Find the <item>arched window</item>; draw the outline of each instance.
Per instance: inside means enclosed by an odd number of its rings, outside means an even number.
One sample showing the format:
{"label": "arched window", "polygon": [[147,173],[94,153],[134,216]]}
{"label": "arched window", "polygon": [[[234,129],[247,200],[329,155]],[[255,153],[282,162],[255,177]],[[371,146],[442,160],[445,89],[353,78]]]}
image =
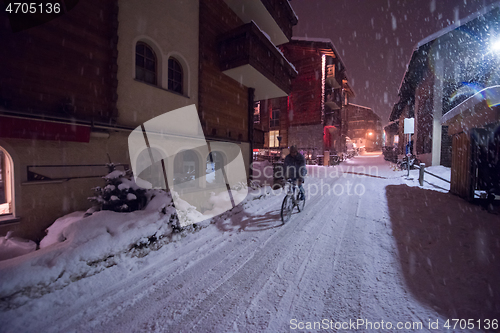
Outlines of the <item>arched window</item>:
{"label": "arched window", "polygon": [[184,188],[195,187],[197,184],[197,178],[199,178],[199,160],[197,154],[192,150],[185,150],[175,155],[174,162],[174,177],[173,181],[175,185],[179,188]]}
{"label": "arched window", "polygon": [[183,70],[181,64],[175,58],[171,57],[168,60],[168,89],[178,93],[183,94]]}
{"label": "arched window", "polygon": [[150,46],[143,42],[138,42],[136,45],[136,79],[144,82],[156,85],[157,83],[157,61],[156,54]]}
{"label": "arched window", "polygon": [[13,214],[13,165],[12,160],[7,152],[0,146],[0,217],[9,214]]}

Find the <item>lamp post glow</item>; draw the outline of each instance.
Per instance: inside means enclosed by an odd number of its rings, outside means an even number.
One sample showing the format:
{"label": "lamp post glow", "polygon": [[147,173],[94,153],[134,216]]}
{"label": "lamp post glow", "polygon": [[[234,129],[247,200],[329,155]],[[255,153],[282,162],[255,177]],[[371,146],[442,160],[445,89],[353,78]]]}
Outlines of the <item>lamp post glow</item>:
{"label": "lamp post glow", "polygon": [[491,45],[490,47],[493,52],[495,52],[500,53],[500,38],[499,38],[495,40],[494,40]]}

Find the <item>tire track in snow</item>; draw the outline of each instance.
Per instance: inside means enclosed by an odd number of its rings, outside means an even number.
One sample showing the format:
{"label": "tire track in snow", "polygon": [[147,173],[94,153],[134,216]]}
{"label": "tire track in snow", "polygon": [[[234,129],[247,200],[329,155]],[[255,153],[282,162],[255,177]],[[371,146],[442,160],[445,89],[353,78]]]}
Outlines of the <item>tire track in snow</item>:
{"label": "tire track in snow", "polygon": [[[205,261],[204,266],[208,268],[220,266],[224,267],[228,257],[220,257],[217,251],[221,248],[227,246],[226,235],[217,231],[214,238],[207,239],[202,237],[196,239],[195,235],[187,235],[191,238],[195,238],[194,243],[182,242],[182,248],[175,243],[167,244],[158,252],[166,251],[168,256],[135,275],[100,294],[85,304],[80,303],[68,311],[64,311],[56,320],[46,324],[47,331],[54,329],[54,325],[62,329],[56,331],[66,331],[72,328],[90,325],[95,328],[121,316],[134,305],[134,315],[126,318],[125,322],[135,322],[134,318],[144,316],[137,313],[143,309],[152,310],[149,306],[145,307],[140,304],[140,300],[149,297],[169,283],[175,286],[171,293],[173,297],[179,295],[183,290],[182,286],[186,279],[196,282],[200,272],[195,270],[200,267],[196,267],[194,272],[190,272],[189,268],[201,261]],[[263,200],[267,204],[258,206],[258,211],[272,206],[277,199]],[[247,246],[255,246],[255,242],[251,241],[252,236],[248,235]],[[209,249],[207,253],[202,253],[204,249]],[[81,308],[87,309],[83,314]],[[205,228],[201,233],[209,231]],[[130,299],[130,295],[134,295],[133,300]],[[205,286],[200,286],[203,291]],[[187,261],[187,265],[181,264]]]}
{"label": "tire track in snow", "polygon": [[[234,275],[212,295],[208,303],[200,304],[190,316],[197,317],[188,324],[188,320],[181,320],[182,326],[170,327],[167,329],[184,330],[193,330],[200,329],[198,325],[202,325],[210,322],[210,326],[203,326],[203,330],[214,331],[220,331],[228,328],[226,323],[233,321],[246,311],[253,299],[255,294],[259,292],[267,282],[275,273],[276,262],[282,257],[282,253],[286,253],[291,245],[301,240],[295,236],[297,230],[308,223],[301,219],[301,214],[294,214],[294,218],[276,233],[267,238],[261,245],[253,257],[252,260],[241,266],[239,271]],[[310,212],[315,212],[315,215],[321,212],[321,210],[313,210],[310,204],[304,213],[310,208]],[[305,239],[300,243],[308,243],[310,239]],[[218,313],[213,315],[214,309],[217,309]],[[225,313],[221,319],[220,313]],[[323,210],[329,209],[326,205]],[[243,289],[244,294],[240,295]],[[317,237],[314,235],[309,238]],[[210,316],[211,320],[207,320]],[[234,330],[233,326],[230,330]]]}
{"label": "tire track in snow", "polygon": [[[185,259],[199,250],[195,249],[182,255],[184,261],[188,261],[188,265],[178,268],[172,275],[162,279],[160,275],[166,273],[162,268],[155,274],[154,278],[148,278],[145,285],[155,283],[155,287],[149,293],[149,297],[141,296],[147,306],[143,306],[140,302],[133,302],[134,308],[130,309],[131,303],[128,309],[118,309],[115,314],[104,316],[95,311],[97,325],[102,324],[101,328],[114,325],[110,320],[124,322],[118,325],[126,329],[135,326],[140,322],[156,322],[151,318],[151,312],[159,312],[167,310],[162,304],[169,303],[168,309],[184,309],[171,313],[173,318],[177,317],[195,304],[201,301],[215,288],[234,274],[234,269],[227,269],[233,267],[237,267],[252,257],[256,247],[261,245],[259,239],[261,235],[256,238],[253,233],[237,233],[235,239],[241,237],[246,234],[248,239],[242,239],[247,243],[248,249],[237,246],[231,245],[231,239],[227,239],[227,234],[216,231],[217,237],[221,241],[217,250],[211,251],[208,255],[197,258]],[[258,205],[257,210],[261,211],[281,203],[282,197],[277,197],[270,200],[264,200],[265,205]],[[122,305],[127,303],[126,299],[116,299],[112,302],[107,302],[103,308],[110,307],[113,303]],[[249,257],[241,259],[236,256],[243,251],[250,253]],[[193,297],[195,294],[198,298],[186,303],[186,297]],[[172,290],[170,285],[178,286],[183,285],[179,290]],[[155,300],[151,302],[151,295],[158,292],[163,294],[154,296]],[[206,280],[213,279],[213,283],[207,287]],[[127,315],[127,311],[133,312],[133,315]],[[228,252],[221,257],[221,252]],[[210,240],[211,244],[216,242]],[[271,235],[276,232],[271,231]],[[268,241],[268,237],[263,237]],[[152,320],[142,320],[148,318]]]}
{"label": "tire track in snow", "polygon": [[[303,241],[294,245],[295,247],[299,247],[298,251],[306,253],[305,258],[295,264],[294,271],[298,268],[305,272],[315,271],[309,268],[310,258],[309,254],[312,254],[312,249],[316,248],[317,241],[322,233],[323,228],[327,225],[323,219],[324,213],[332,208],[331,205],[325,204],[324,200],[330,199],[323,197],[315,202],[314,207],[309,206],[304,212],[305,213],[309,211],[308,215],[312,215],[312,221],[316,221],[316,225],[312,224],[310,219],[304,219],[305,223],[301,223],[303,231],[305,230],[308,237],[302,239]],[[249,317],[248,311],[252,317],[253,324],[261,325],[254,329],[261,330],[266,328],[271,316],[272,311],[261,309],[261,302],[256,302],[255,300],[269,284],[273,284],[275,288],[283,288],[283,285],[275,283],[277,275],[276,273],[269,276],[269,274],[261,274],[260,278],[265,282],[262,284],[253,284],[255,292],[249,291],[246,298],[248,302],[241,302],[246,304],[237,306],[234,304],[230,307],[234,309],[235,316],[240,317],[244,310]],[[289,254],[282,259],[278,264],[278,268],[283,266],[283,262],[289,261],[291,251],[284,252]],[[244,323],[240,318],[239,323],[247,329],[252,326],[252,322],[249,323],[247,319]],[[300,285],[302,279],[299,277],[288,277],[295,284]],[[220,331],[225,327],[214,326],[209,330]],[[230,321],[233,319],[228,317],[228,313],[225,311],[225,322]],[[288,309],[294,301],[285,304]],[[267,302],[276,304],[275,300]],[[300,213],[296,218],[303,217]],[[319,205],[321,209],[314,209]],[[253,312],[252,306],[257,309]],[[224,296],[228,297],[229,293]],[[292,284],[288,283],[288,287]],[[252,313],[256,313],[253,317]],[[289,224],[294,221],[293,219]]]}
{"label": "tire track in snow", "polygon": [[[302,261],[300,270],[301,274],[299,278],[295,280],[291,279],[294,283],[290,284],[285,296],[282,301],[278,313],[269,324],[268,330],[273,331],[281,331],[289,329],[289,323],[292,318],[300,320],[311,320],[319,318],[325,305],[325,301],[323,297],[325,293],[325,285],[330,285],[324,281],[329,279],[335,268],[335,263],[338,259],[339,247],[343,240],[343,236],[347,223],[346,215],[341,215],[342,219],[318,219],[322,225],[321,231],[311,247],[307,257]],[[333,215],[345,204],[346,199],[338,196],[333,206],[324,201],[329,201],[333,197],[323,197],[319,204],[326,206]],[[324,211],[320,213],[324,218]],[[336,238],[332,238],[331,235],[336,235]]]}
{"label": "tire track in snow", "polygon": [[[235,285],[244,278],[247,281],[256,281],[263,271],[267,272],[263,279],[263,282],[267,281],[270,274],[274,274],[274,265],[270,265],[279,256],[281,249],[285,249],[289,242],[289,238],[295,239],[295,237],[291,237],[295,232],[299,224],[291,222],[298,221],[294,218],[286,225],[277,232],[273,233],[269,236],[260,244],[259,248],[251,259],[251,263],[242,264],[239,271],[234,274],[229,281],[218,287],[216,291],[209,295],[203,303],[194,308],[191,312],[182,318],[188,317],[192,324],[181,326],[170,326],[169,329],[178,329],[187,328],[192,329],[196,323],[203,322],[210,314],[212,309],[230,295],[237,294],[236,301],[242,298],[238,294],[238,288],[230,286]],[[249,290],[248,285],[256,285],[248,282],[243,284],[243,289]],[[274,258],[266,258],[267,253],[275,253]],[[187,324],[187,320],[180,319],[175,321]],[[278,242],[271,242],[279,236]],[[256,290],[261,290],[260,283]],[[230,307],[235,307],[234,301]],[[158,315],[166,319],[162,314]],[[231,302],[224,301],[229,305]],[[257,276],[254,272],[258,272]],[[187,307],[191,307],[190,303]],[[259,263],[257,266],[255,262]]]}

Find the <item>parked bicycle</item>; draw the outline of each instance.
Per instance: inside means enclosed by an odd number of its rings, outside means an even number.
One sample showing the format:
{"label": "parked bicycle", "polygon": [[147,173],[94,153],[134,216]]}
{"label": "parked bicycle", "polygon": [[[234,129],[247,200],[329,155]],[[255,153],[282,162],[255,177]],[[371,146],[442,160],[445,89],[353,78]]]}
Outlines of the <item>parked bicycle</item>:
{"label": "parked bicycle", "polygon": [[330,157],[330,161],[329,165],[335,165],[340,163],[341,161],[341,157],[336,154],[331,154]]}
{"label": "parked bicycle", "polygon": [[411,156],[405,156],[402,158],[404,159],[397,162],[397,165],[400,170],[408,170],[408,165],[409,167],[409,169],[414,169],[414,166],[420,164],[420,160],[414,155],[409,155]]}
{"label": "parked bicycle", "polygon": [[294,208],[297,207],[299,212],[303,211],[305,206],[305,193],[303,193],[303,200],[300,199],[300,191],[296,180],[288,179],[285,188],[287,188],[287,192],[282,204],[281,211],[281,218],[283,223],[286,223],[291,217]]}

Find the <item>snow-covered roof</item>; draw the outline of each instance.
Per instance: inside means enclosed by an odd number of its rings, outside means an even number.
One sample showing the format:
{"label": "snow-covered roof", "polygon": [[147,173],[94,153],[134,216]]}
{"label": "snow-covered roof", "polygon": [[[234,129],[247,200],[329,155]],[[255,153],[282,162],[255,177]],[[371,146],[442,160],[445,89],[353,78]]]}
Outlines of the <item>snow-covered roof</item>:
{"label": "snow-covered roof", "polygon": [[417,43],[414,49],[415,50],[419,49],[422,46],[432,41],[437,39],[454,30],[461,26],[462,26],[483,15],[491,11],[496,8],[500,8],[500,2],[496,2],[470,15],[463,19],[455,21],[452,25],[448,26],[437,32],[428,36]]}
{"label": "snow-covered roof", "polygon": [[344,68],[346,68],[345,64],[342,60],[334,44],[331,39],[327,38],[309,37],[292,37],[291,40],[293,41],[306,42],[323,43],[329,45],[330,47],[333,51],[336,57],[342,64]]}
{"label": "snow-covered roof", "polygon": [[451,25],[447,27],[442,29],[435,33],[428,36],[420,41],[415,45],[414,50],[407,64],[405,73],[398,89],[398,93],[401,93],[402,86],[409,71],[410,65],[414,57],[414,54],[419,51],[421,47],[437,39],[458,28],[497,8],[500,8],[500,1],[488,6],[470,15],[463,19],[458,20]]}
{"label": "snow-covered roof", "polygon": [[500,86],[498,85],[483,89],[467,99],[443,115],[441,120],[441,124],[446,124],[455,117],[470,109],[474,109],[474,106],[486,100],[489,105],[496,105],[500,104]]}

